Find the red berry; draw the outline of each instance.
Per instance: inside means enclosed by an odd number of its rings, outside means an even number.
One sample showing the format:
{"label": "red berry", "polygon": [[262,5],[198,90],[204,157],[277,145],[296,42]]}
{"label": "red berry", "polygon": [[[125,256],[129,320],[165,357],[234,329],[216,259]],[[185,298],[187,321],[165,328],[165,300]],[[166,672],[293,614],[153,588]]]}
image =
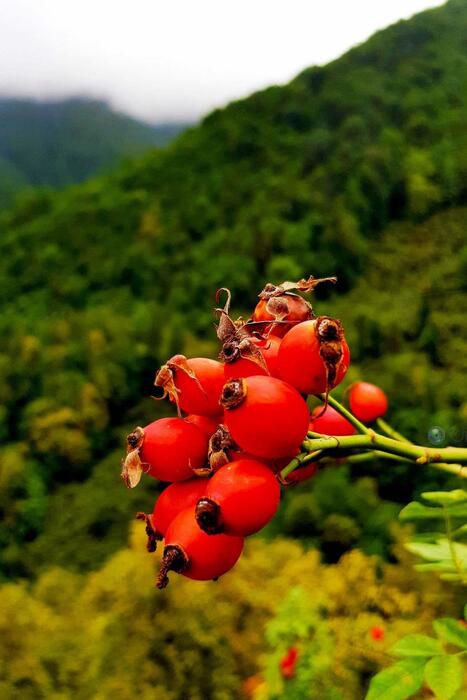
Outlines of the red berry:
{"label": "red berry", "polygon": [[231,360],[228,359],[228,354],[223,349],[224,369],[225,380],[258,375],[268,375],[278,377],[278,353],[281,339],[275,336],[271,336],[264,339],[252,337],[250,342],[259,352],[263,360],[263,366],[253,359],[248,359],[251,355],[242,356],[241,349],[235,359]]}
{"label": "red berry", "polygon": [[220,413],[219,399],[224,381],[224,369],[222,364],[218,361],[206,358],[196,358],[188,359],[182,355],[175,355],[162,366],[156,375],[155,384],[163,389],[164,393],[162,399],[166,396],[177,405],[178,410],[183,409],[185,412],[203,416],[214,417]]}
{"label": "red berry", "polygon": [[220,414],[214,418],[210,418],[206,416],[202,416],[193,414],[190,414],[186,416],[185,420],[195,425],[205,433],[209,438],[216,430],[218,426],[223,420],[223,414]]}
{"label": "red berry", "polygon": [[225,410],[225,423],[233,439],[243,451],[256,456],[271,459],[289,456],[301,443],[307,434],[309,421],[308,410],[305,402],[295,389],[279,379],[265,376],[254,376],[246,378],[231,380],[225,384],[220,401]]}
{"label": "red berry", "polygon": [[386,395],[382,389],[373,384],[365,382],[356,382],[350,387],[349,394],[349,403],[352,413],[360,420],[364,422],[372,422],[386,414],[388,406],[388,400]]}
{"label": "red berry", "polygon": [[222,534],[209,536],[199,528],[195,518],[194,508],[190,507],[179,513],[169,526],[166,533],[164,551],[161,568],[157,581],[157,588],[164,588],[168,582],[167,573],[172,570],[189,578],[197,580],[207,580],[220,577],[234,566],[242,551],[244,542],[243,538]]}
{"label": "red berry", "polygon": [[328,405],[324,411],[322,406],[319,406],[314,409],[311,415],[310,430],[324,435],[335,436],[341,436],[352,435],[356,433],[354,426],[335,409]]}
{"label": "red berry", "polygon": [[315,394],[327,392],[341,382],[347,371],[350,359],[349,349],[345,339],[343,329],[339,321],[326,317],[320,317],[314,320],[306,321],[292,328],[283,340],[279,349],[279,368],[282,379],[296,388],[301,394]]}
{"label": "red berry", "polygon": [[383,627],[379,626],[373,626],[370,631],[371,638],[375,641],[380,641],[384,640],[385,636],[385,631]]}
{"label": "red berry", "polygon": [[196,517],[199,527],[209,534],[223,533],[245,537],[261,530],[273,517],[278,507],[280,499],[280,490],[278,482],[270,469],[260,462],[249,459],[242,459],[223,466],[207,483],[205,493],[198,502],[196,508]]}
{"label": "red berry", "polygon": [[143,470],[161,481],[183,481],[193,476],[194,470],[199,469],[203,466],[207,458],[208,442],[207,436],[196,426],[180,418],[162,418],[150,424],[144,428],[136,428],[127,438],[127,449],[128,453],[123,467],[122,476],[127,485],[131,487],[136,486]]}
{"label": "red berry", "polygon": [[[336,278],[315,279],[311,277],[297,282],[298,283],[285,282],[280,285],[275,285],[268,283],[259,295],[260,300],[256,306],[252,316],[252,321],[256,323],[263,323],[262,332],[266,334],[271,333],[282,338],[289,330],[293,326],[306,320],[312,319],[314,315],[311,305],[302,297],[292,292],[294,290],[305,292],[310,292],[319,284],[324,281],[336,282]],[[274,321],[267,326],[266,321]]]}
{"label": "red berry", "polygon": [[151,552],[156,550],[156,541],[163,539],[170,524],[180,512],[189,507],[194,507],[198,501],[204,494],[207,488],[206,479],[198,478],[188,479],[190,480],[170,484],[164,489],[157,499],[152,514],[138,513],[137,518],[146,522],[146,533],[148,537],[147,549]]}
{"label": "red berry", "polygon": [[288,651],[282,658],[279,665],[282,676],[286,679],[290,679],[294,677],[299,654],[298,653],[298,649],[295,647],[291,647]]}
{"label": "red berry", "polygon": [[291,472],[285,479],[283,483],[293,485],[304,482],[311,478],[317,473],[318,469],[318,462],[312,462],[300,467]]}

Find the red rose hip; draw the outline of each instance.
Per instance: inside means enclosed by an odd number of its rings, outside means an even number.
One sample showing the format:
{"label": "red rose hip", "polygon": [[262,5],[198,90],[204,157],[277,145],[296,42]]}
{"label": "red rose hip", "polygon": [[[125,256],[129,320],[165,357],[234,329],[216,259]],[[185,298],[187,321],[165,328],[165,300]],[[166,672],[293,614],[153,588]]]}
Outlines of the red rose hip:
{"label": "red rose hip", "polygon": [[200,528],[209,534],[223,533],[245,537],[261,530],[273,517],[278,507],[280,499],[280,487],[273,473],[266,465],[251,459],[240,459],[224,466],[207,482],[205,493],[196,506],[196,518]]}
{"label": "red rose hip", "polygon": [[386,395],[381,388],[373,384],[365,382],[356,382],[350,387],[349,394],[349,403],[352,413],[360,420],[366,423],[372,422],[386,414],[388,407],[388,400]]}
{"label": "red rose hip", "polygon": [[140,479],[143,470],[159,480],[169,482],[183,481],[193,476],[194,470],[202,468],[206,460],[208,449],[208,438],[199,428],[181,418],[162,418],[148,425],[144,428],[136,428],[127,438],[127,456],[123,465],[122,476],[127,486],[132,487],[136,486]]}
{"label": "red rose hip", "polygon": [[214,417],[220,413],[219,399],[224,381],[224,369],[222,364],[218,361],[206,358],[196,358],[188,359],[182,355],[175,355],[162,366],[156,375],[155,386],[161,387],[164,393],[161,398],[169,397],[170,401],[176,404],[178,410],[203,416]]}
{"label": "red rose hip", "polygon": [[304,322],[291,329],[283,340],[279,349],[279,368],[282,379],[292,385],[302,394],[317,394],[327,392],[339,384],[346,374],[350,360],[350,354],[342,326],[338,320],[323,316],[316,319]]}
{"label": "red rose hip", "polygon": [[172,570],[189,578],[197,580],[206,580],[218,578],[233,567],[241,554],[244,542],[243,538],[223,534],[213,535],[208,535],[200,529],[196,521],[194,508],[190,507],[179,513],[169,526],[166,533],[164,552],[160,571],[156,584],[158,588],[164,588],[168,583],[167,573]]}
{"label": "red rose hip", "polygon": [[163,539],[170,524],[181,511],[191,506],[194,507],[198,501],[204,494],[207,488],[206,479],[198,478],[194,478],[186,481],[172,483],[164,489],[157,499],[152,514],[138,513],[137,518],[146,522],[146,533],[148,536],[147,548],[149,552],[155,551],[156,547],[156,542]]}
{"label": "red rose hip", "polygon": [[311,415],[310,430],[325,435],[334,436],[348,436],[356,434],[356,430],[352,424],[337,411],[332,407],[328,405],[324,411],[322,406],[319,406],[314,409]]}
{"label": "red rose hip", "polygon": [[293,387],[276,378],[265,376],[253,376],[251,377],[231,380],[225,384],[220,401],[225,411],[225,423],[233,439],[243,451],[255,456],[273,459],[287,456],[293,453],[305,438],[308,430],[309,418],[307,406],[304,400]]}

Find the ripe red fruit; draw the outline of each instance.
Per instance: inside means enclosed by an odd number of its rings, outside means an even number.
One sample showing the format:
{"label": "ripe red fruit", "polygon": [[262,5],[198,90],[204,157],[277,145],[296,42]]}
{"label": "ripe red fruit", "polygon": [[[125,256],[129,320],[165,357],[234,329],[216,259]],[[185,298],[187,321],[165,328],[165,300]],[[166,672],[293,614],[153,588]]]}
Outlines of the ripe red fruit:
{"label": "ripe red fruit", "polygon": [[206,435],[197,427],[181,418],[163,418],[153,422],[144,428],[137,427],[127,438],[127,456],[123,465],[122,476],[127,486],[132,487],[136,486],[140,479],[143,470],[161,481],[183,481],[193,476],[194,470],[202,467],[206,460],[208,449],[208,440]]}
{"label": "ripe red fruit", "polygon": [[279,368],[278,365],[278,355],[281,339],[276,336],[270,336],[269,338],[263,339],[252,337],[250,343],[257,348],[263,360],[263,366],[252,359],[248,359],[249,356],[244,357],[241,354],[231,361],[228,356],[229,346],[223,348],[224,370],[225,380],[250,376],[261,375],[265,376],[269,373],[270,376],[278,377]]}
{"label": "ripe red fruit", "polygon": [[155,551],[156,547],[156,542],[163,539],[170,524],[180,512],[189,507],[194,507],[198,501],[206,491],[206,479],[199,478],[195,478],[171,484],[164,489],[157,499],[152,514],[138,513],[137,518],[146,522],[146,533],[148,536],[147,548],[149,552]]}
{"label": "ripe red fruit", "polygon": [[253,376],[251,377],[231,380],[225,384],[220,401],[225,410],[225,423],[233,439],[243,451],[256,456],[271,459],[288,456],[294,452],[307,435],[309,419],[308,410],[305,402],[295,389],[279,379],[265,376]]}
{"label": "ripe red fruit", "polygon": [[[295,283],[291,282],[285,282],[280,285],[275,285],[268,283],[259,295],[260,300],[256,306],[252,316],[252,322],[263,323],[262,332],[266,334],[271,333],[282,338],[292,326],[314,317],[311,305],[302,297],[292,292],[294,290],[305,292],[310,292],[319,284],[324,281],[336,282],[336,278],[315,279],[311,277],[307,280],[303,279]],[[275,322],[267,325],[267,321]]]}
{"label": "ripe red fruit", "polygon": [[295,485],[306,481],[311,478],[317,473],[318,469],[318,462],[312,462],[300,467],[296,469],[292,472],[281,482],[285,485]]}
{"label": "ripe red fruit", "polygon": [[279,368],[282,379],[296,388],[301,394],[315,394],[327,392],[341,382],[347,371],[350,360],[350,353],[341,324],[337,320],[322,316],[314,320],[306,321],[296,326],[289,331],[283,340],[279,349]]}
{"label": "ripe red fruit", "polygon": [[356,430],[352,424],[337,411],[332,407],[328,405],[324,411],[322,406],[319,406],[314,409],[311,415],[310,430],[324,435],[335,436],[343,436],[356,434]]}
{"label": "ripe red fruit", "polygon": [[373,384],[365,382],[356,382],[350,387],[349,394],[349,403],[352,413],[360,420],[364,422],[372,422],[386,414],[388,406],[388,400],[386,395],[381,388]]}
{"label": "ripe red fruit", "polygon": [[196,518],[200,528],[209,534],[223,533],[245,537],[261,530],[273,517],[278,507],[280,499],[280,487],[272,471],[265,465],[260,462],[249,459],[241,459],[221,467],[206,485],[206,491],[196,505]]}
{"label": "ripe red fruit", "polygon": [[175,355],[162,366],[156,375],[155,385],[162,388],[164,392],[162,398],[168,396],[170,400],[176,404],[178,411],[183,410],[188,413],[204,416],[215,417],[220,413],[219,399],[224,381],[224,369],[222,364],[218,361],[206,358],[196,358],[188,359],[182,355]]}
{"label": "ripe red fruit", "polygon": [[218,426],[223,420],[223,414],[219,414],[218,416],[211,418],[203,416],[192,414],[186,416],[185,420],[195,425],[205,433],[209,438],[216,430]]}
{"label": "ripe red fruit", "polygon": [[221,534],[209,536],[199,528],[195,518],[194,508],[190,507],[179,513],[169,526],[166,533],[164,551],[161,568],[156,584],[158,588],[164,588],[168,583],[167,573],[172,570],[189,578],[197,580],[206,580],[218,578],[232,568],[242,553],[244,538]]}
{"label": "ripe red fruit", "polygon": [[291,647],[288,651],[282,658],[279,665],[280,670],[283,677],[288,680],[294,677],[299,654],[298,653],[298,649],[295,647]]}
{"label": "ripe red fruit", "polygon": [[384,640],[385,636],[385,631],[383,627],[379,626],[373,626],[370,631],[370,634],[371,638],[375,641],[380,641]]}

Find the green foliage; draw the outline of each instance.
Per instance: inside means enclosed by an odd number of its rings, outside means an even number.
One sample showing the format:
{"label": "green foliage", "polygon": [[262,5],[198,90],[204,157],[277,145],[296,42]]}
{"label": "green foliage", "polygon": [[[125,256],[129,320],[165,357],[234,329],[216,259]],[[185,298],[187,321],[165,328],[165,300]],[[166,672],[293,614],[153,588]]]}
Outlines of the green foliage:
{"label": "green foliage", "polygon": [[12,203],[15,194],[28,187],[46,186],[59,187],[84,180],[103,170],[115,165],[125,156],[131,156],[153,146],[164,146],[184,128],[184,124],[170,124],[154,127],[113,111],[103,102],[76,98],[55,102],[42,102],[23,99],[0,98],[0,207]]}
{"label": "green foliage", "polygon": [[467,509],[467,491],[458,489],[448,492],[430,492],[422,493],[422,497],[428,502],[436,505],[426,506],[418,502],[413,502],[407,505],[399,514],[400,519],[404,521],[414,521],[418,523],[428,521],[431,529],[433,521],[442,521],[445,528],[443,532],[435,531],[422,532],[406,545],[407,550],[429,562],[415,566],[420,571],[435,571],[445,580],[463,583],[467,583],[467,545],[456,540],[465,539],[466,533]]}
{"label": "green foliage", "polygon": [[[386,662],[386,653],[402,635],[427,632],[431,621],[444,610],[454,615],[460,606],[453,592],[435,579],[413,573],[407,565],[383,564],[356,551],[344,555],[337,565],[321,565],[317,551],[305,551],[296,541],[279,539],[271,543],[251,539],[235,569],[217,582],[198,583],[172,573],[168,589],[157,593],[153,585],[161,551],[152,556],[145,551],[144,527],[135,522],[130,545],[113,554],[105,564],[87,576],[51,566],[27,586],[24,581],[1,585],[0,628],[0,690],[2,698],[110,699],[157,698],[164,700],[233,700],[244,696],[240,690],[249,688],[268,697],[358,700],[364,696],[367,677]],[[281,651],[296,643],[300,650],[295,678],[282,682],[278,672]],[[372,625],[384,625],[387,638],[377,643],[369,636]]]}
{"label": "green foliage", "polygon": [[464,684],[464,667],[462,657],[467,651],[467,631],[463,621],[446,618],[434,621],[433,625],[438,638],[430,637],[426,635],[408,635],[397,642],[389,652],[395,656],[406,658],[381,671],[372,679],[366,700],[382,699],[387,700],[404,700],[413,696],[422,686],[424,682],[440,700],[451,700],[457,693],[462,685],[467,691],[467,685]]}

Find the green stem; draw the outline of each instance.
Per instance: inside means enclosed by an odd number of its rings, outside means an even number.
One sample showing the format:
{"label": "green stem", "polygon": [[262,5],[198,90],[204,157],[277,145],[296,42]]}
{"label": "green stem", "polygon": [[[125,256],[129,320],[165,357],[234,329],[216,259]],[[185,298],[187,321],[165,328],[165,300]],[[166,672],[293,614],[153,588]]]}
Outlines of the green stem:
{"label": "green stem", "polygon": [[407,443],[411,442],[404,436],[398,432],[394,429],[385,421],[381,417],[376,420],[377,427],[383,432],[388,436],[396,440]]}
{"label": "green stem", "polygon": [[402,463],[412,463],[411,460],[404,457],[398,456],[381,451],[375,450],[370,451],[359,454],[349,455],[346,459],[347,462],[352,463],[356,463],[378,459],[388,459]]}
{"label": "green stem", "polygon": [[360,450],[382,453],[386,456],[393,455],[419,465],[429,464],[441,470],[454,474],[463,478],[467,478],[467,448],[456,448],[450,447],[434,449],[402,442],[387,437],[369,430],[369,434],[364,435],[319,437],[305,440],[303,446],[304,452],[296,457],[283,471],[288,474],[301,464],[308,453],[331,451],[333,455],[350,450]]}
{"label": "green stem", "polygon": [[[332,407],[348,420],[357,430],[360,434],[370,434],[371,430],[360,421],[347,409],[339,402],[333,397],[330,394],[328,397],[328,404]],[[325,394],[318,394],[317,397],[324,402],[326,397],[325,398]]]}

